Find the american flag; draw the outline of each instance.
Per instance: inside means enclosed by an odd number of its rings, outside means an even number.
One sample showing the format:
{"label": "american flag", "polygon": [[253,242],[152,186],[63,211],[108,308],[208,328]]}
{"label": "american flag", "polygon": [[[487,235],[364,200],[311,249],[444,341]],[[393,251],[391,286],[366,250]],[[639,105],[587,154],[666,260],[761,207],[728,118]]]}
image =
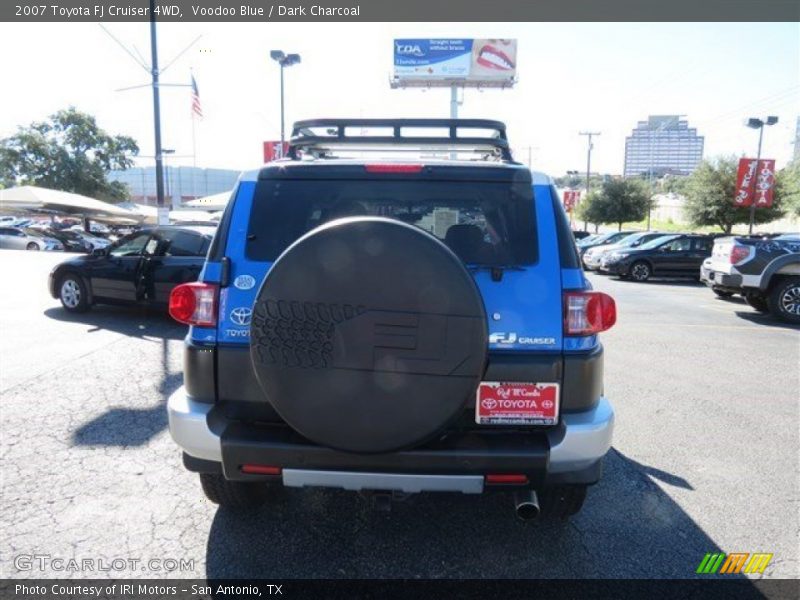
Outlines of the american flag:
{"label": "american flag", "polygon": [[202,118],[203,116],[202,108],[199,95],[198,87],[195,80],[194,76],[192,74],[191,78],[192,98],[192,113],[198,116],[198,118]]}

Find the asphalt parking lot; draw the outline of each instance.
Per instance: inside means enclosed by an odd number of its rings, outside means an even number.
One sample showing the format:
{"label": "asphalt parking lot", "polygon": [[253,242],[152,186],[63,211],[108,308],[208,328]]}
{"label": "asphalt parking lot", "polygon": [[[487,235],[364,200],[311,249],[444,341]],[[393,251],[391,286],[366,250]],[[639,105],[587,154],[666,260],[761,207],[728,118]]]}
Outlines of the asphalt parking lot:
{"label": "asphalt parking lot", "polygon": [[[721,300],[695,282],[676,281],[639,284],[590,275],[596,288],[614,295],[618,302],[619,322],[605,337],[606,392],[618,410],[615,439],[602,482],[591,490],[584,511],[568,522],[521,523],[514,518],[511,499],[504,496],[421,495],[395,505],[391,513],[376,512],[363,498],[343,491],[278,490],[269,505],[249,516],[234,515],[205,501],[196,476],[185,471],[167,431],[165,400],[181,383],[181,342],[185,330],[161,314],[101,306],[80,317],[67,315],[45,290],[48,271],[64,255],[0,250],[0,459],[3,465],[0,510],[0,577],[314,577],[471,578],[494,577],[691,577],[706,552],[773,552],[765,577],[799,577],[800,568],[798,544],[800,331],[754,312],[742,302]],[[169,559],[194,561],[184,570],[149,569],[142,565],[102,572],[64,572],[49,564],[44,570],[19,568],[19,555],[95,561]]]}

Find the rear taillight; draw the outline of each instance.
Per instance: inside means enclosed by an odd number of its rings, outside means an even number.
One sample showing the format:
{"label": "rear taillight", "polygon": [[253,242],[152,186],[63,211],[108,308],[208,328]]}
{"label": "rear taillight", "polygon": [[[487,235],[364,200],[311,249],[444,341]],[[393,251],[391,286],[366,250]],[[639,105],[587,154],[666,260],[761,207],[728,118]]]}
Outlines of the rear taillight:
{"label": "rear taillight", "polygon": [[366,164],[365,167],[366,172],[371,173],[420,173],[423,169],[423,165],[419,164],[407,164],[385,163],[378,163],[376,164]]}
{"label": "rear taillight", "polygon": [[591,335],[610,329],[616,323],[616,307],[614,299],[608,295],[600,292],[586,291],[588,292],[568,292],[564,294],[564,335],[578,336]]}
{"label": "rear taillight", "polygon": [[169,303],[169,313],[172,318],[181,323],[197,326],[216,326],[216,304],[218,285],[200,282],[194,282],[176,286],[170,294]]}
{"label": "rear taillight", "polygon": [[736,245],[732,245],[729,257],[730,264],[736,264],[748,258],[749,258],[751,252],[750,247],[746,246]]}

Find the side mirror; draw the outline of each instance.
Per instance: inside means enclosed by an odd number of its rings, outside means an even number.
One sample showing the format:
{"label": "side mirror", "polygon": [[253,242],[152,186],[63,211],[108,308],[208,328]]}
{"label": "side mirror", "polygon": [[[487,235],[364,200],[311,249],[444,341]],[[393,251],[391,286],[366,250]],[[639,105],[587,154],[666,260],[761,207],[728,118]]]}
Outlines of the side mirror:
{"label": "side mirror", "polygon": [[96,248],[92,250],[91,255],[97,257],[101,257],[106,255],[108,251],[104,248]]}

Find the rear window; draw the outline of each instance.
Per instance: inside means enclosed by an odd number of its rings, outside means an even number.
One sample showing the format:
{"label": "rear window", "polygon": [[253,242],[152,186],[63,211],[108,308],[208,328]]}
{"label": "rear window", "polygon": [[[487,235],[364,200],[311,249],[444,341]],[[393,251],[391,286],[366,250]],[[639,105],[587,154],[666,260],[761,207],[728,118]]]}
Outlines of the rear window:
{"label": "rear window", "polygon": [[531,264],[537,260],[537,246],[532,187],[524,184],[473,182],[369,180],[263,180],[257,184],[248,228],[246,255],[250,260],[273,261],[295,240],[312,229],[334,219],[352,216],[377,216],[396,219],[416,226],[434,235],[452,249],[465,263],[494,265]]}

